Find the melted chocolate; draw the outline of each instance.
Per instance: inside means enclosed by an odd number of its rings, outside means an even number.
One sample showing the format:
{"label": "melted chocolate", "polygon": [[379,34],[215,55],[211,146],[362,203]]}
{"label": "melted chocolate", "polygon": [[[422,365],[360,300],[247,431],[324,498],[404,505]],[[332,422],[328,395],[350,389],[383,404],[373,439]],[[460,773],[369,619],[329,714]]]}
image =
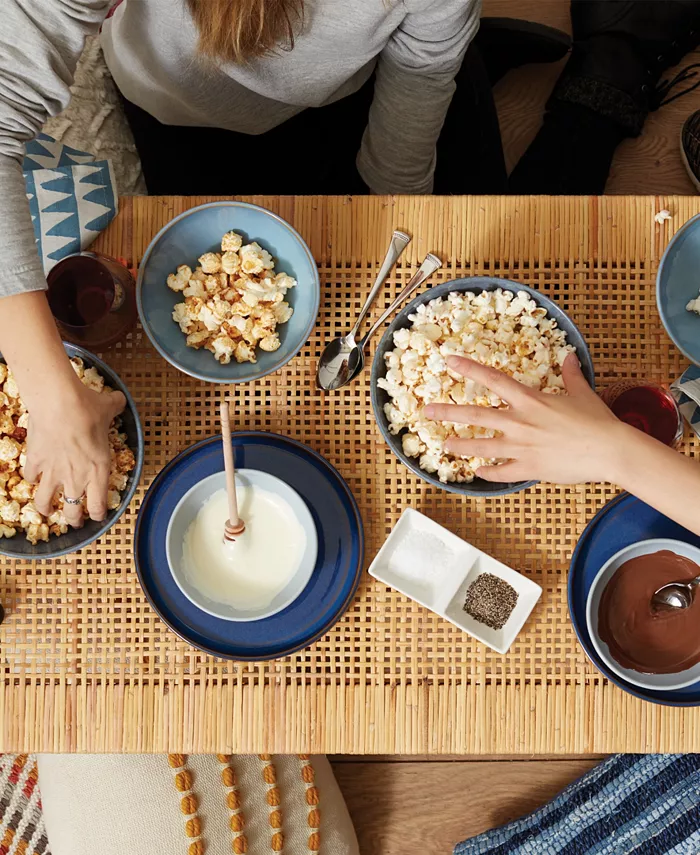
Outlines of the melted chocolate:
{"label": "melted chocolate", "polygon": [[598,616],[598,633],[601,640],[608,645],[612,657],[623,667],[645,673],[660,674],[681,672],[700,662],[700,596],[696,596],[688,609],[652,609],[651,602],[654,592],[662,586],[672,582],[689,580],[700,575],[700,567],[695,562],[666,550],[634,558],[622,564],[615,572],[605,588],[600,600]]}

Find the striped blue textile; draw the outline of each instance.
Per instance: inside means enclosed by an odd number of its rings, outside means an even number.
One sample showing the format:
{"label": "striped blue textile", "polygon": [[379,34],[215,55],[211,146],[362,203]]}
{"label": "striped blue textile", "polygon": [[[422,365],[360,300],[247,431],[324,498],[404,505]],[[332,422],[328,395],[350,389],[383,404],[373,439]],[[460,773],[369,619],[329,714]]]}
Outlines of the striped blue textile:
{"label": "striped blue textile", "polygon": [[700,855],[700,754],[672,755],[623,755],[612,756],[568,787],[550,803],[526,817],[456,845],[453,855]]}
{"label": "striped blue textile", "polygon": [[109,161],[97,161],[95,156],[61,144],[48,135],[42,133],[26,144],[26,156],[23,163],[26,192],[32,218],[37,246],[46,275],[64,256],[86,249],[107,226],[117,213],[118,200],[114,178]]}
{"label": "striped blue textile", "polygon": [[671,393],[677,402],[682,413],[692,430],[700,437],[700,366],[691,366],[684,373],[671,387]]}

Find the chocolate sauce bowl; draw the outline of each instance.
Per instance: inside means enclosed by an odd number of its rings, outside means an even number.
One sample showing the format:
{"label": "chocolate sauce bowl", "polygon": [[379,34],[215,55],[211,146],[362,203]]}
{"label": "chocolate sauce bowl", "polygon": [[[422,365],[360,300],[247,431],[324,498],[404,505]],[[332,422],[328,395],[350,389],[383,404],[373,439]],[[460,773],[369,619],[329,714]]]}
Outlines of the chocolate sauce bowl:
{"label": "chocolate sauce bowl", "polygon": [[[700,565],[700,549],[680,541],[662,538],[637,542],[624,548],[610,558],[600,569],[590,588],[587,602],[586,617],[589,633],[594,647],[605,664],[618,676],[629,683],[647,689],[667,691],[685,688],[700,680],[700,662],[685,669],[666,673],[649,673],[654,667],[655,656],[650,656],[648,669],[642,662],[635,662],[635,655],[632,650],[612,649],[604,638],[611,637],[611,624],[616,624],[620,639],[629,634],[630,624],[634,629],[634,623],[648,617],[640,612],[641,604],[640,596],[630,596],[629,601],[619,596],[611,597],[611,589],[604,595],[613,578],[621,567],[629,562],[649,556],[644,562],[639,561],[630,566],[647,567],[640,574],[640,586],[654,587],[653,580],[647,578],[651,555],[658,553],[666,553],[665,562],[668,574],[668,552]],[[684,616],[678,613],[673,616],[667,613],[658,617],[666,625],[669,639],[678,640],[673,624],[674,619],[682,621]],[[659,563],[660,586],[666,582],[661,557]],[[614,601],[615,615],[612,621],[606,611]],[[657,637],[652,631],[647,637]],[[627,574],[627,585],[632,577]],[[623,613],[629,607],[629,614]],[[679,624],[679,632],[684,628]]]}

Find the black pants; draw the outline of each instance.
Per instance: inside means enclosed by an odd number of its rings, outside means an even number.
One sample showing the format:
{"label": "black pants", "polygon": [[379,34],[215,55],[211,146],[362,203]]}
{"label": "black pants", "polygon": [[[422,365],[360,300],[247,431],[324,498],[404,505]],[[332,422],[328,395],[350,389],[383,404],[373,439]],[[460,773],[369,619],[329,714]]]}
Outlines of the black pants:
{"label": "black pants", "polygon": [[[373,95],[374,82],[372,78],[359,92],[323,108],[310,108],[263,135],[253,136],[220,129],[166,126],[134,104],[124,100],[124,107],[141,160],[148,192],[152,195],[270,195],[351,194],[368,192],[357,171],[355,164]],[[507,177],[496,110],[486,72],[478,50],[470,50],[457,77],[457,89],[438,142],[435,194],[507,193]]]}
{"label": "black pants", "polygon": [[[124,107],[141,159],[148,192],[152,195],[320,195],[368,193],[355,165],[375,86],[371,78],[359,92],[328,106],[306,110],[265,134],[254,136],[213,128],[165,126],[138,106],[124,100]],[[497,114],[488,76],[477,46],[471,45],[456,79],[456,90],[438,141],[434,194],[594,194],[603,193],[613,155],[623,135],[614,124],[581,106],[561,105],[548,112],[539,133],[508,181]]]}

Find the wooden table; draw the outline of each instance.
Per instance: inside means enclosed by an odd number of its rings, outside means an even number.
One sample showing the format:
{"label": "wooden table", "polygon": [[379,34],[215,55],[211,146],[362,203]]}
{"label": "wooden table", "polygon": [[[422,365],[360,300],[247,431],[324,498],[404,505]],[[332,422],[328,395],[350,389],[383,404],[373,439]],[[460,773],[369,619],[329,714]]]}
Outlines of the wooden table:
{"label": "wooden table", "polygon": [[[700,750],[700,709],[666,709],[631,698],[601,677],[577,644],[566,610],[566,574],[571,552],[587,521],[615,492],[601,484],[571,489],[541,486],[510,497],[472,501],[433,489],[410,473],[389,453],[374,423],[369,400],[368,371],[351,387],[324,397],[311,382],[320,348],[336,330],[348,329],[368,289],[393,226],[415,235],[384,296],[387,303],[427,251],[436,251],[446,262],[436,281],[467,275],[497,275],[519,280],[552,296],[573,317],[589,343],[601,386],[618,377],[639,376],[666,382],[679,376],[685,366],[663,330],[655,307],[654,276],[669,235],[700,208],[700,198],[250,198],[284,216],[305,236],[319,265],[323,291],[317,332],[297,358],[278,374],[234,391],[247,426],[295,436],[327,457],[344,474],[359,502],[367,532],[367,565],[406,506],[417,507],[471,542],[540,582],[544,598],[508,655],[500,657],[433,614],[365,575],[351,608],[331,632],[312,647],[285,660],[256,664],[224,663],[193,649],[170,633],[150,609],[140,589],[132,562],[132,533],[139,501],[158,470],[180,450],[216,431],[216,407],[223,389],[193,381],[166,365],[139,330],[105,356],[130,386],[142,415],[146,440],[145,476],[131,509],[103,539],[79,554],[51,562],[2,562],[2,598],[9,613],[0,633],[4,669],[0,683],[0,751],[160,751],[509,754]],[[137,264],[153,234],[170,218],[204,199],[123,198],[120,215],[98,242],[98,248]],[[673,213],[673,221],[658,226],[653,215],[664,207]]]}

